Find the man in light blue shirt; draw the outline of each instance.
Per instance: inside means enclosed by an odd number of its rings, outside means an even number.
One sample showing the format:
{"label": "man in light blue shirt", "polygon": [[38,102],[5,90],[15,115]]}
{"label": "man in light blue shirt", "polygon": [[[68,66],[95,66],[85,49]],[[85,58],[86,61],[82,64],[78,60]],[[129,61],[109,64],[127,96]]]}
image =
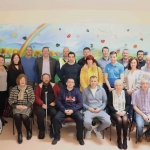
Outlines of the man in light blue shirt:
{"label": "man in light blue shirt", "polygon": [[27,84],[32,86],[34,89],[34,87],[38,82],[38,77],[36,71],[36,60],[33,56],[32,58],[32,48],[33,47],[29,46],[26,48],[26,52],[25,56],[21,57],[21,63],[23,67],[25,74],[27,77],[28,82]]}
{"label": "man in light blue shirt", "polygon": [[117,53],[115,51],[111,51],[113,52],[110,52],[110,57],[111,63],[107,64],[105,68],[104,78],[109,91],[109,92],[113,90],[114,88],[114,82],[118,79],[122,79],[120,80],[124,81],[124,69],[123,65],[118,62],[117,61]]}

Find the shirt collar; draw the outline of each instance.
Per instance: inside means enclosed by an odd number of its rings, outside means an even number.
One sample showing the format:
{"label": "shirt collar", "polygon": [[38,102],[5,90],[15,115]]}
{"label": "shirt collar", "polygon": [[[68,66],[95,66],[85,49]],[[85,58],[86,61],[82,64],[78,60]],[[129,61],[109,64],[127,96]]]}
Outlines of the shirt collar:
{"label": "shirt collar", "polygon": [[103,57],[102,58],[103,60],[108,61],[109,60],[109,56],[107,60]]}

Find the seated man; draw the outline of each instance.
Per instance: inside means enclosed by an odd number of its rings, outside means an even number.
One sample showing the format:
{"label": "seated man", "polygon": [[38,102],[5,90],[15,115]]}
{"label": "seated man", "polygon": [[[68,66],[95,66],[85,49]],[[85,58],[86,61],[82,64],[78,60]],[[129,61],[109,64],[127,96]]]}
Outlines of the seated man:
{"label": "seated man", "polygon": [[74,88],[75,83],[74,79],[70,78],[68,78],[66,83],[67,87],[61,90],[56,103],[58,107],[60,110],[55,116],[53,121],[54,131],[54,138],[52,142],[53,145],[57,144],[57,143],[60,139],[60,129],[62,125],[62,123],[65,117],[68,116],[74,119],[76,123],[77,133],[76,135],[80,145],[84,145],[83,136],[83,121],[82,114],[80,112],[81,107],[82,109],[83,104],[82,97],[80,91],[78,89]]}
{"label": "seated man", "polygon": [[[132,101],[133,107],[136,113],[135,112],[136,125],[138,136],[138,142],[142,142],[143,136],[143,130],[145,122],[149,122],[150,124],[150,98],[149,100],[150,94],[149,81],[146,79],[142,79],[141,84],[141,88],[135,91],[132,95]],[[150,129],[148,129],[145,133],[146,138],[149,143],[150,141]]]}
{"label": "seated man", "polygon": [[[57,112],[55,104],[57,97],[60,91],[60,89],[57,84],[53,83],[50,82],[51,79],[49,74],[46,73],[42,75],[42,83],[41,83],[36,87],[35,92],[35,99],[36,109],[37,121],[39,132],[38,138],[40,139],[44,139],[45,135],[44,118],[46,114],[46,109],[47,107],[47,111],[50,116],[50,122],[51,120],[50,129],[50,136],[52,139],[53,135],[53,128],[52,124],[53,120],[54,117]],[[45,92],[49,92],[47,94],[47,105],[46,107],[45,96]]]}
{"label": "seated man", "polygon": [[101,123],[98,127],[94,129],[94,131],[96,134],[97,138],[102,138],[100,131],[104,130],[106,128],[111,125],[110,117],[104,110],[107,104],[107,98],[106,93],[104,89],[98,85],[97,77],[95,76],[91,76],[90,79],[90,85],[86,88],[84,89],[82,94],[83,100],[83,106],[86,110],[84,114],[84,125],[87,129],[86,138],[90,138],[91,137],[92,127],[92,122],[93,118],[97,118],[99,119]]}

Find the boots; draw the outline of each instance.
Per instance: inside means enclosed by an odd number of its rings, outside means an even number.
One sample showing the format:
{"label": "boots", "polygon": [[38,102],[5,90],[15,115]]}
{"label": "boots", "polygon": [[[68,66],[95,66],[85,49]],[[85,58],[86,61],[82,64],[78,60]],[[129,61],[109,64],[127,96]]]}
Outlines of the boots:
{"label": "boots", "polygon": [[18,142],[20,145],[23,141],[22,137],[22,133],[18,133]]}
{"label": "boots", "polygon": [[123,145],[121,139],[118,139],[117,141],[118,147],[119,149],[123,149]]}
{"label": "boots", "polygon": [[30,129],[28,132],[27,130],[27,140],[30,140],[32,137],[32,133]]}
{"label": "boots", "polygon": [[123,149],[127,149],[127,138],[126,138],[124,139],[123,140]]}

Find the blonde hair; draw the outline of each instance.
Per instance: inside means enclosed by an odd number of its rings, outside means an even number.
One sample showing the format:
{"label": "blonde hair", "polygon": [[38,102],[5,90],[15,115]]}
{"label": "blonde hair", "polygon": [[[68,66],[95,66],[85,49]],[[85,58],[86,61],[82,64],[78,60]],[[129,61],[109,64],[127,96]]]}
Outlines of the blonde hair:
{"label": "blonde hair", "polygon": [[26,78],[25,79],[27,85],[27,78],[25,74],[20,74],[16,79],[17,86],[18,85],[20,85],[20,81],[22,78]]}

